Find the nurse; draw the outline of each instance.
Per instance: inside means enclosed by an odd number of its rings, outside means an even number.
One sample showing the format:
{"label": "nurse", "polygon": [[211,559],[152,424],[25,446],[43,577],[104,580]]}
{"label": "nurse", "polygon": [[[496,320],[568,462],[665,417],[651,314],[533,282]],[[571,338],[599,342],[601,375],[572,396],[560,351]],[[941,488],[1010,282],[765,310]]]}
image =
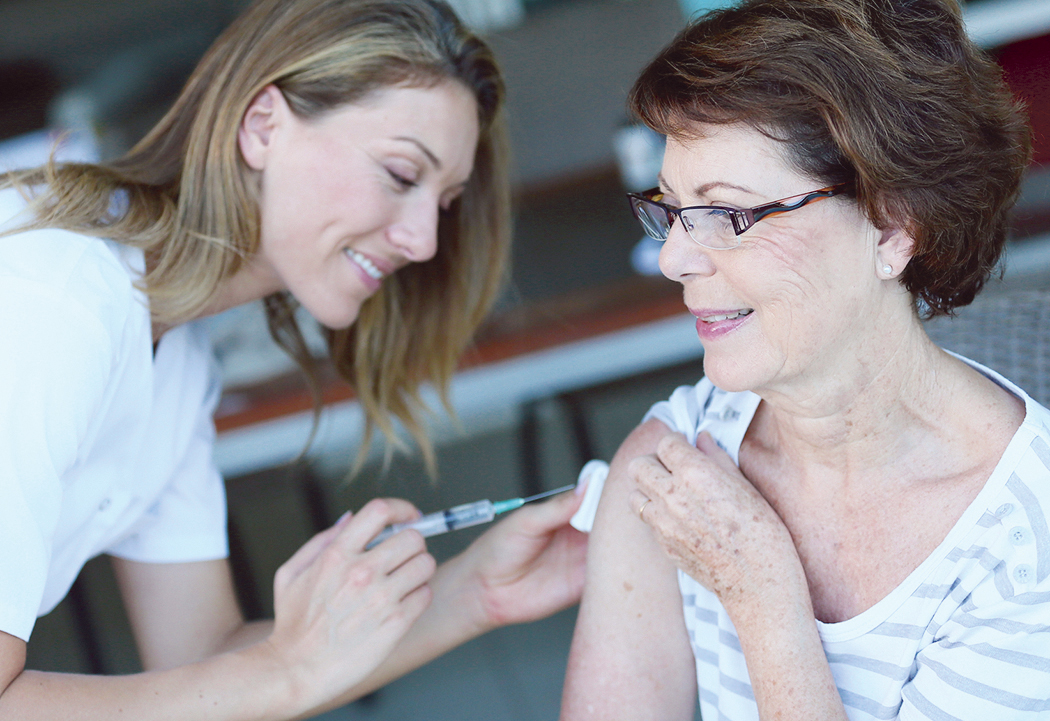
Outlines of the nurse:
{"label": "nurse", "polygon": [[[366,551],[365,546],[386,524],[416,518],[416,508],[398,499],[377,499],[305,544],[276,574],[274,621],[245,624],[236,604],[228,566],[222,481],[211,459],[218,386],[210,371],[207,345],[189,321],[264,298],[276,339],[304,359],[305,347],[291,311],[300,304],[326,327],[333,363],[353,385],[373,427],[389,433],[396,418],[420,438],[418,388],[425,381],[446,388],[459,354],[491,305],[502,276],[509,238],[501,78],[489,50],[438,0],[258,0],[214,43],[167,116],[126,155],[108,164],[46,167],[9,176],[0,188],[0,603],[0,719],[110,718],[279,719],[304,717],[347,702],[496,626],[541,618],[579,599],[585,542],[566,524],[579,501],[571,495],[515,513],[439,569],[415,531],[402,532]],[[111,555],[145,671],[119,678],[27,672],[24,652],[36,618],[60,602],[85,561],[101,552]]]}

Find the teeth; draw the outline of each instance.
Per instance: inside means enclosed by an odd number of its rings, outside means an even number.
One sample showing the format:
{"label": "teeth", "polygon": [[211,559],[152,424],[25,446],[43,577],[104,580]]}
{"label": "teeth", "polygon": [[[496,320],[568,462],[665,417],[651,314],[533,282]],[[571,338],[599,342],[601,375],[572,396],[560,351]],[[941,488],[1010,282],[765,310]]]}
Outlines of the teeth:
{"label": "teeth", "polygon": [[729,314],[713,315],[702,318],[703,321],[707,323],[714,323],[737,318],[748,315],[752,312],[752,309],[745,309]]}
{"label": "teeth", "polygon": [[370,259],[352,249],[348,248],[344,252],[358,265],[365,270],[368,275],[377,280],[380,280],[384,277],[382,272],[374,265]]}

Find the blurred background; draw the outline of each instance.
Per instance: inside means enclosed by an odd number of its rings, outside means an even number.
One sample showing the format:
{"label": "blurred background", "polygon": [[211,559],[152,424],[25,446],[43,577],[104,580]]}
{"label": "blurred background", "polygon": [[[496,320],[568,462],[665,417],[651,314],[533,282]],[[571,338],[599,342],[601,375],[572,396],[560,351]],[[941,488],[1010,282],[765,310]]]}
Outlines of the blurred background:
{"label": "blurred background", "polygon": [[[348,470],[361,442],[362,417],[349,389],[334,379],[325,386],[326,409],[311,450],[299,458],[312,428],[311,400],[293,366],[270,342],[259,308],[241,308],[208,321],[227,386],[217,417],[217,459],[227,478],[232,556],[244,611],[252,617],[272,613],[272,572],[309,536],[375,495],[402,495],[427,512],[482,498],[498,500],[571,483],[586,459],[609,458],[650,404],[703,373],[692,317],[683,313],[678,286],[655,275],[655,247],[642,239],[622,194],[653,186],[662,153],[662,139],[627,122],[625,96],[639,70],[693,15],[720,4],[717,0],[459,0],[451,4],[493,45],[505,71],[514,159],[515,233],[514,267],[507,290],[453,384],[451,417],[436,404],[430,428],[438,443],[439,476],[432,481],[412,454],[399,454],[387,465],[377,444],[362,472],[350,480]],[[60,159],[107,159],[126,151],[161,116],[210,42],[247,3],[243,0],[3,0],[0,4],[0,170],[39,164],[60,137]],[[325,719],[475,719],[519,721],[556,718],[574,616],[571,609],[546,621],[490,633],[356,704],[326,714]],[[1050,3],[1045,0],[973,0],[964,7],[970,33],[1000,61],[1013,91],[1026,102],[1035,132],[1036,155],[1015,215],[1003,280],[987,290],[1047,287],[1050,273]],[[37,626],[29,646],[31,668],[128,674],[139,666],[106,560],[97,558],[86,568],[69,599]],[[457,552],[481,531],[476,529],[433,539],[430,546],[439,560]]]}

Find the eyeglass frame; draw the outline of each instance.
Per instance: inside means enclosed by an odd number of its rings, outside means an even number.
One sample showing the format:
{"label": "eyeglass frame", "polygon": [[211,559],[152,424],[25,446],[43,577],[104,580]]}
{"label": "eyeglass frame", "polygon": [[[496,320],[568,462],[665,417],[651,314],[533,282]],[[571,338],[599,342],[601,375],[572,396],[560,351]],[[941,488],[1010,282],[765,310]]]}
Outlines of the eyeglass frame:
{"label": "eyeglass frame", "polygon": [[[649,196],[665,195],[658,187],[639,193],[627,193],[632,213],[649,236],[662,242],[667,240],[674,218],[677,217],[692,240],[703,247],[715,250],[727,250],[739,247],[740,243],[739,237],[761,220],[772,215],[790,212],[816,201],[845,193],[852,184],[847,181],[816,190],[797,194],[757,206],[742,209],[723,206],[701,205],[676,208],[656,200]],[[681,216],[682,212],[699,209],[724,211],[730,219],[737,241],[735,245],[723,247],[709,246],[696,239],[689,230]],[[656,238],[649,233],[645,223],[638,215],[636,200],[661,208],[668,216],[668,234],[661,238]],[[784,206],[784,202],[799,197],[803,198],[793,205]]]}

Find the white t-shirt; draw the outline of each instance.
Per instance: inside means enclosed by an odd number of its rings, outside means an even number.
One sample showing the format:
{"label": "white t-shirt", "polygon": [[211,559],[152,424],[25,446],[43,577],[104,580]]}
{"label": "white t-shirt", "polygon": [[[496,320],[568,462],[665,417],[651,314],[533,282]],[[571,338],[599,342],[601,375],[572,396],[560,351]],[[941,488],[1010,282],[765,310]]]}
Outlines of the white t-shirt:
{"label": "white t-shirt", "polygon": [[[1050,412],[993,371],[971,362],[974,367],[1025,401],[1026,416],[986,484],[937,549],[892,592],[858,616],[839,623],[817,623],[824,650],[850,720],[1008,721],[1050,719],[1050,531],[1046,522],[1050,506]],[[703,719],[758,720],[758,712],[736,630],[716,597],[683,572],[678,573],[685,618],[695,659],[701,711]],[[645,419],[654,417],[691,440],[706,429],[737,463],[740,444],[761,400],[753,392],[723,392],[704,379],[694,387],[679,387],[669,400],[655,404]]]}
{"label": "white t-shirt", "polygon": [[[65,595],[85,562],[103,552],[143,562],[180,562],[219,559],[227,555],[224,487],[211,455],[214,435],[212,413],[220,393],[206,335],[193,323],[165,333],[154,355],[147,299],[133,284],[143,271],[143,253],[117,243],[56,230],[40,230],[0,237],[0,590],[0,629],[27,641],[37,617],[50,611]],[[24,202],[16,190],[0,190],[0,230],[24,224]]]}

